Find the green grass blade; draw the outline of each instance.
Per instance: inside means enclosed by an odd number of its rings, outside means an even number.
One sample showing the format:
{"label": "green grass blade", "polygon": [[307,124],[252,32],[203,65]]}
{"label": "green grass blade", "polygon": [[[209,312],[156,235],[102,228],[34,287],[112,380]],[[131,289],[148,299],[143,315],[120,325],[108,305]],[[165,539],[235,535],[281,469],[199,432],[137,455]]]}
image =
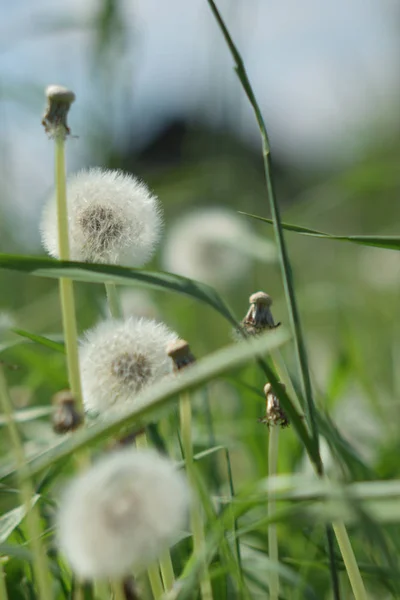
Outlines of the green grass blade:
{"label": "green grass blade", "polygon": [[[287,332],[283,330],[277,330],[256,340],[248,340],[235,344],[218,351],[199,361],[177,377],[170,380],[165,380],[151,386],[138,395],[132,408],[124,414],[120,414],[95,423],[84,430],[77,431],[73,436],[60,442],[57,446],[51,448],[28,464],[30,474],[35,475],[59,461],[64,459],[84,447],[109,438],[120,431],[122,427],[142,426],[153,417],[154,413],[176,397],[181,392],[197,388],[208,381],[228,371],[251,362],[257,355],[265,353],[287,342],[290,338]],[[310,441],[303,423],[299,420],[302,428],[299,434],[305,445],[309,445]]]}
{"label": "green grass blade", "polygon": [[108,283],[123,285],[141,285],[151,288],[177,292],[191,297],[208,305],[216,310],[229,321],[231,325],[236,326],[236,321],[230,310],[215,290],[208,285],[180,276],[168,273],[151,272],[121,266],[65,261],[61,261],[45,257],[33,257],[18,255],[0,254],[0,268],[28,273],[32,275],[58,279],[62,277],[78,281],[103,284]]}
{"label": "green grass blade", "polygon": [[[221,30],[235,62],[235,70],[253,109],[260,130],[262,145],[265,175],[267,191],[273,222],[283,280],[290,319],[293,331],[297,357],[303,389],[307,404],[307,414],[314,443],[318,450],[319,442],[315,408],[308,366],[308,361],[295,294],[291,268],[281,224],[280,210],[276,197],[273,183],[268,135],[264,121],[246,72],[243,61],[213,0],[207,0]],[[318,470],[322,473],[322,464],[319,460]]]}
{"label": "green grass blade", "polygon": [[65,354],[65,347],[63,343],[59,343],[41,335],[35,334],[19,329],[11,329],[16,334],[33,342],[51,349],[61,353]]}
{"label": "green grass blade", "polygon": [[[303,235],[340,241],[350,242],[358,244],[393,250],[400,250],[400,236],[361,235],[353,235],[345,236],[332,234],[304,227],[286,223],[281,223],[281,227],[286,230],[298,233]],[[273,225],[273,220],[241,211],[239,213],[257,220]]]}

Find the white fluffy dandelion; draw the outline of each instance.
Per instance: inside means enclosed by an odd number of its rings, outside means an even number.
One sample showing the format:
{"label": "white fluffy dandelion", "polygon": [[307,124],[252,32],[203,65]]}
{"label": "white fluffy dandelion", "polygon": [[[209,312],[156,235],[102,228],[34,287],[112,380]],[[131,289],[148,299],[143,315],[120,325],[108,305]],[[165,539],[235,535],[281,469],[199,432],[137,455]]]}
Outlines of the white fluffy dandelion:
{"label": "white fluffy dandelion", "polygon": [[185,216],[175,223],[168,233],[163,252],[163,266],[165,270],[199,280],[214,285],[226,286],[239,280],[251,269],[253,259],[272,261],[276,259],[276,252],[273,244],[263,239],[259,239],[245,219],[232,211],[222,208],[216,207],[193,212]]}
{"label": "white fluffy dandelion", "polygon": [[142,451],[129,449],[116,452],[102,459],[87,472],[74,479],[62,497],[57,518],[57,528],[59,545],[77,576],[88,579],[114,578],[126,576],[131,570],[145,567],[177,539],[180,530],[185,524],[189,498],[188,489],[183,475],[177,471],[171,461],[150,450]]}
{"label": "white fluffy dandelion", "polygon": [[134,401],[136,396],[143,388],[167,375],[172,369],[170,359],[166,352],[166,345],[178,337],[163,324],[149,319],[136,319],[132,317],[125,320],[106,320],[87,332],[80,351],[81,371],[84,406],[89,411],[102,414],[105,410],[115,407],[119,408]]}
{"label": "white fluffy dandelion", "polygon": [[[149,190],[145,184],[127,173],[96,168],[86,171],[82,171],[70,177],[67,183],[67,198],[71,259],[80,261],[127,265],[139,267],[149,260],[159,239],[162,221],[158,200]],[[43,244],[51,256],[58,257],[57,209],[54,195],[46,205],[43,214],[41,226]]]}

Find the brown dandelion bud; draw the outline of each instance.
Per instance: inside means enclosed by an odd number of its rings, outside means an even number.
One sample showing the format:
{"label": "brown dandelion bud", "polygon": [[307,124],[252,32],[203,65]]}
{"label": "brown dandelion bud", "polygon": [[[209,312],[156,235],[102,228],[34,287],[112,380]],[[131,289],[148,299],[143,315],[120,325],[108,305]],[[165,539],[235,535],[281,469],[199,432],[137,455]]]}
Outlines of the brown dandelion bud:
{"label": "brown dandelion bud", "polygon": [[178,371],[186,367],[195,362],[195,358],[191,352],[189,345],[185,340],[179,339],[168,344],[167,349],[167,353],[173,361],[174,365],[174,370]]}
{"label": "brown dandelion bud", "polygon": [[59,136],[65,139],[65,137],[71,132],[67,124],[67,117],[70,106],[75,99],[75,94],[70,90],[62,86],[56,85],[51,85],[46,88],[47,107],[43,116],[42,124],[50,137],[55,137]]}
{"label": "brown dandelion bud", "polygon": [[52,416],[52,423],[53,429],[56,433],[63,434],[77,429],[82,424],[83,420],[82,416],[76,409],[76,401],[69,390],[62,390],[54,395],[53,398],[54,410]]}
{"label": "brown dandelion bud", "polygon": [[279,323],[275,324],[270,308],[272,304],[272,298],[267,294],[261,291],[251,295],[249,299],[250,305],[249,309],[245,317],[242,321],[241,324],[246,334],[251,335],[257,335],[267,330],[276,328],[281,324]]}
{"label": "brown dandelion bud", "polygon": [[[290,425],[289,421],[283,409],[281,408],[278,397],[276,395],[273,391],[270,383],[267,383],[264,387],[264,393],[266,397],[266,412],[265,417],[261,418],[259,422],[265,423],[268,427],[277,425],[284,429]],[[279,383],[279,386],[284,390],[286,389],[284,383]]]}

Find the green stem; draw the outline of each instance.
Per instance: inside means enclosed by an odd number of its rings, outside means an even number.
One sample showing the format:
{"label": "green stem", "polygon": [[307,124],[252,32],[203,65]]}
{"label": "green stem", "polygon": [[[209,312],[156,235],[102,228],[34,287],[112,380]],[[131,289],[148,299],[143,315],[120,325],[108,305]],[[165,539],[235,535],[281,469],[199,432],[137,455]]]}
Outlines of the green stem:
{"label": "green stem", "polygon": [[[180,399],[180,425],[183,451],[188,479],[193,490],[197,488],[197,479],[195,475],[194,468],[192,440],[192,417],[190,395],[183,393]],[[193,538],[193,551],[195,555],[205,555],[205,539],[202,516],[196,499],[193,499],[190,511],[190,519]],[[206,564],[204,564],[200,578],[200,590],[202,600],[212,600],[213,596],[211,583]]]}
{"label": "green stem", "polygon": [[[270,600],[278,600],[279,596],[279,574],[277,568],[279,559],[278,554],[278,548],[277,527],[275,522],[268,525],[268,546],[269,558],[272,562],[269,577],[269,596]],[[279,425],[272,425],[269,430],[268,470],[268,476],[273,477],[277,474],[278,458],[279,436],[280,429]],[[268,496],[268,515],[269,519],[273,519],[276,509],[276,501],[273,494]]]}
{"label": "green stem", "polygon": [[334,522],[332,525],[342,556],[350,582],[355,599],[356,600],[367,600],[368,598],[360,572],[357,563],[349,538],[345,525],[341,522]]}
{"label": "green stem", "polygon": [[[73,283],[71,279],[60,278],[59,283],[63,326],[65,341],[69,382],[71,390],[76,402],[78,409],[84,414],[83,408],[79,365],[78,342],[77,327],[76,322]],[[55,172],[57,207],[58,223],[58,231],[59,253],[60,260],[70,260],[66,187],[65,164],[65,142],[63,134],[55,137]]]}
{"label": "green stem", "polygon": [[[261,111],[248,78],[243,61],[217,8],[214,0],[207,1],[220,28],[235,63],[235,70],[251,105],[260,131],[267,192],[276,240],[278,248],[280,265],[291,325],[294,335],[296,354],[302,386],[306,401],[308,421],[311,433],[313,452],[310,456],[318,476],[323,478],[324,472],[319,450],[319,437],[316,416],[316,411],[314,402],[306,350],[295,293],[291,267],[283,233],[279,206],[276,197],[272,175],[270,148],[267,131]],[[330,554],[331,578],[337,600],[340,596],[336,593],[337,573],[336,566],[331,544],[328,538],[328,550]],[[355,563],[360,579],[357,563]]]}
{"label": "green stem", "polygon": [[40,520],[40,515],[36,505],[32,504],[34,493],[30,478],[27,475],[26,461],[23,447],[17,427],[13,417],[13,408],[11,399],[9,395],[6,379],[3,368],[0,364],[0,399],[7,424],[11,444],[18,468],[17,475],[19,482],[19,489],[21,500],[25,510],[27,529],[33,556],[33,567],[36,581],[38,588],[38,593],[41,600],[52,600],[51,581],[49,575],[50,571],[48,567],[46,552],[42,542],[42,530]]}
{"label": "green stem", "polygon": [[113,283],[105,283],[105,287],[106,291],[109,310],[112,317],[116,319],[122,319],[124,315],[123,314],[122,308],[119,295],[117,289],[116,285]]}
{"label": "green stem", "polygon": [[111,585],[113,593],[113,596],[114,600],[125,600],[125,595],[122,581],[116,581],[118,582],[113,582]]}
{"label": "green stem", "polygon": [[[165,550],[159,560],[160,571],[158,565],[156,564],[151,565],[148,569],[148,575],[153,595],[156,600],[164,594],[164,589],[166,592],[171,591],[175,583],[175,577],[171,558],[169,550]],[[135,439],[135,444],[138,449],[144,449],[148,448],[148,443],[146,433],[144,432],[137,435]],[[160,572],[161,570],[161,578],[160,576]]]}
{"label": "green stem", "polygon": [[6,577],[3,566],[3,560],[6,560],[1,558],[0,559],[0,600],[8,600],[8,595],[6,585]]}

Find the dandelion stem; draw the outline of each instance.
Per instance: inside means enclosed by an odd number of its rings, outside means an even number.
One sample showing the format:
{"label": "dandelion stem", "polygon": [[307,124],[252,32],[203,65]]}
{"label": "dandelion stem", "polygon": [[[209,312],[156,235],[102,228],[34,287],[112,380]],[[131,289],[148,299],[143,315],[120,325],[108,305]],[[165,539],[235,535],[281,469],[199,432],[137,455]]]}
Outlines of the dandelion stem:
{"label": "dandelion stem", "polygon": [[117,581],[119,582],[113,582],[111,588],[112,586],[113,596],[114,600],[125,600],[125,595],[122,581]]}
{"label": "dandelion stem", "polygon": [[[60,278],[59,282],[62,314],[63,325],[66,348],[68,375],[71,390],[79,410],[83,414],[83,408],[79,367],[78,342],[73,285],[72,279]],[[59,252],[60,260],[70,260],[70,253],[68,231],[68,222],[65,169],[65,137],[64,133],[60,133],[55,136],[55,174],[57,205]]]}
{"label": "dandelion stem", "polygon": [[[271,569],[269,575],[269,596],[270,600],[278,600],[279,596],[279,574],[277,569],[278,557],[278,547],[277,528],[276,523],[270,523],[268,527],[268,545],[269,559],[275,564],[271,564]],[[279,425],[272,425],[269,430],[268,470],[269,477],[274,477],[277,473],[278,459],[279,433],[280,429]],[[273,494],[268,496],[268,519],[273,518],[276,510],[276,501]]]}
{"label": "dandelion stem", "polygon": [[355,599],[356,600],[367,600],[368,597],[364,585],[357,563],[349,538],[346,528],[343,522],[334,522],[332,525],[342,556],[350,582]]}
{"label": "dandelion stem", "polygon": [[[190,399],[189,395],[184,393],[180,399],[180,422],[183,450],[188,478],[193,489],[196,489],[196,485],[197,479],[194,472],[193,450],[192,443],[192,415]],[[193,537],[193,551],[196,556],[205,555],[205,539],[202,516],[200,512],[198,503],[194,500],[191,505],[190,518]],[[211,583],[206,565],[204,564],[200,578],[200,590],[202,600],[212,600],[213,596]]]}
{"label": "dandelion stem", "polygon": [[0,558],[0,600],[8,600],[8,595],[6,585],[6,578],[3,566],[3,559]]}
{"label": "dandelion stem", "polygon": [[120,299],[116,285],[113,283],[105,283],[105,287],[106,291],[109,310],[112,317],[116,319],[123,319],[123,313],[121,304]]}
{"label": "dandelion stem", "polygon": [[16,424],[13,417],[13,407],[2,365],[0,365],[0,400],[7,424],[11,444],[17,464],[17,475],[19,482],[19,489],[21,498],[25,511],[27,528],[33,555],[33,568],[36,581],[38,588],[38,596],[42,600],[52,600],[51,581],[49,575],[49,569],[47,563],[47,555],[41,539],[42,533],[40,519],[40,515],[37,507],[33,502],[34,491],[27,470],[23,446],[20,437]]}
{"label": "dandelion stem", "polygon": [[[163,553],[159,561],[160,570],[159,569],[157,564],[151,565],[148,569],[148,574],[154,598],[158,598],[163,595],[164,591],[171,591],[175,583],[175,576],[170,553],[167,549]],[[145,432],[138,434],[135,439],[136,447],[144,449],[148,447],[148,440]],[[160,572],[161,570],[161,578],[160,576]]]}
{"label": "dandelion stem", "polygon": [[[278,250],[281,269],[290,320],[294,336],[295,346],[302,386],[306,402],[308,422],[311,432],[313,451],[312,463],[317,474],[321,478],[325,475],[319,451],[319,436],[306,348],[297,303],[293,281],[291,266],[284,237],[280,214],[280,208],[276,197],[272,173],[270,146],[266,126],[262,114],[251,85],[242,59],[218,10],[214,0],[207,0],[213,14],[220,28],[235,63],[235,71],[253,109],[260,132],[267,192]],[[336,534],[340,549],[349,552],[354,557],[348,537],[343,523],[336,524]],[[330,566],[333,589],[337,590],[337,573],[334,555],[328,538],[328,549],[330,556]],[[344,560],[346,568],[351,568],[348,572],[349,579],[354,581],[355,574],[357,574],[356,580],[362,583],[361,576],[355,559],[348,563]]]}

